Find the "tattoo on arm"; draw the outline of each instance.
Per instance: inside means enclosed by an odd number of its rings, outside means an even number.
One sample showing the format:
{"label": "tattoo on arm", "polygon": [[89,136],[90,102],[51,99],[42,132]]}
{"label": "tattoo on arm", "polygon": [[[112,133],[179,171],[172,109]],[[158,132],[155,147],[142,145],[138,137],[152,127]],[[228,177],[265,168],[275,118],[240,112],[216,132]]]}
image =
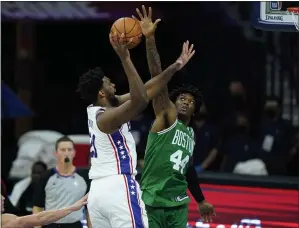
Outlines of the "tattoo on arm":
{"label": "tattoo on arm", "polygon": [[155,36],[154,38],[153,36],[146,39],[146,45],[147,59],[150,72],[152,77],[153,77],[161,73],[162,73],[162,69],[161,64],[160,57],[156,47]]}
{"label": "tattoo on arm", "polygon": [[[159,54],[156,47],[155,37],[151,37],[147,38],[146,42],[146,46],[147,58],[149,69],[152,77],[154,77],[161,73],[162,71],[161,63]],[[157,109],[164,109],[166,104],[165,103],[165,99],[169,100],[168,96],[168,92],[167,85],[164,90],[155,98],[153,100],[153,106],[155,110],[156,113]]]}

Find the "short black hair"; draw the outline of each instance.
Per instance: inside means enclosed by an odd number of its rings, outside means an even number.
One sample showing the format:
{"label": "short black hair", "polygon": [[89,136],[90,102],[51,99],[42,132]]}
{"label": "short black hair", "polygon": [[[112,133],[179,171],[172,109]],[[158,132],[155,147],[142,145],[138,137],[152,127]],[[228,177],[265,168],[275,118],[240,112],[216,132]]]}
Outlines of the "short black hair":
{"label": "short black hair", "polygon": [[74,147],[74,141],[69,138],[70,137],[64,136],[60,138],[56,141],[55,146],[55,150],[57,150],[59,145],[59,143],[64,142],[71,142],[73,145]]}
{"label": "short black hair", "polygon": [[187,93],[191,94],[194,98],[196,103],[195,112],[199,111],[200,107],[202,103],[202,93],[195,87],[191,85],[187,84],[183,84],[182,86],[177,87],[171,91],[170,96],[171,101],[175,103],[179,95],[186,93]]}
{"label": "short black hair", "polygon": [[103,84],[104,73],[99,66],[85,73],[80,77],[77,92],[80,92],[81,96],[82,99],[91,104],[95,104],[97,100],[98,94],[98,92],[101,88]]}
{"label": "short black hair", "polygon": [[47,165],[45,163],[41,161],[38,161],[34,163],[32,167],[32,168],[36,166],[40,166],[45,170],[47,170]]}

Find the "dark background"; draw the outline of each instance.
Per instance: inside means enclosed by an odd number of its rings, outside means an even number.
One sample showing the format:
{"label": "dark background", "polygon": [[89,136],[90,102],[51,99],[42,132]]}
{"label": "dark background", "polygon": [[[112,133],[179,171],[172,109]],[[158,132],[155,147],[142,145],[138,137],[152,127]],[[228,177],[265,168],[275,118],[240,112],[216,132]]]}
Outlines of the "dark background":
{"label": "dark background", "polygon": [[[68,21],[42,21],[34,22],[35,26],[34,57],[30,62],[30,70],[32,78],[23,78],[21,83],[18,76],[17,47],[17,31],[16,27],[19,21],[9,20],[1,23],[2,59],[2,80],[17,93],[20,87],[30,88],[32,95],[31,108],[34,112],[32,129],[51,129],[66,134],[74,134],[78,133],[87,134],[85,105],[76,93],[78,79],[82,73],[96,66],[100,66],[108,76],[112,78],[118,89],[118,93],[128,92],[128,85],[121,65],[108,40],[110,28],[115,18],[135,14],[134,8],[142,4],[137,2],[131,3],[127,2],[125,8],[115,3],[102,3],[104,9],[113,9],[116,15],[110,20]],[[153,12],[157,11],[162,20],[158,28],[156,36],[158,49],[161,56],[163,68],[174,62],[180,53],[182,44],[186,39],[195,44],[196,54],[189,65],[170,82],[170,88],[183,83],[192,83],[203,91],[204,99],[210,111],[213,120],[217,123],[222,122],[223,114],[229,110],[229,98],[228,89],[229,83],[236,80],[242,82],[246,89],[249,100],[250,110],[254,110],[251,120],[255,128],[260,121],[265,94],[265,70],[267,54],[275,52],[277,46],[273,42],[274,32],[264,32],[266,43],[247,38],[244,34],[244,28],[237,23],[222,10],[221,3],[213,2],[166,3],[160,2],[151,3]],[[2,119],[2,175],[6,176],[16,152],[15,120]],[[149,80],[149,76],[146,60],[144,41],[136,48],[131,51],[132,59],[138,71],[145,81]],[[298,50],[298,33],[280,33],[280,39],[279,48],[283,50]],[[277,57],[283,62],[282,67],[287,71],[291,71],[297,62],[295,52],[285,53]],[[240,3],[238,7],[244,21],[250,19],[251,7],[249,3]],[[145,113],[152,119],[153,115],[150,104]],[[260,31],[254,30],[254,36],[258,37],[262,36]]]}

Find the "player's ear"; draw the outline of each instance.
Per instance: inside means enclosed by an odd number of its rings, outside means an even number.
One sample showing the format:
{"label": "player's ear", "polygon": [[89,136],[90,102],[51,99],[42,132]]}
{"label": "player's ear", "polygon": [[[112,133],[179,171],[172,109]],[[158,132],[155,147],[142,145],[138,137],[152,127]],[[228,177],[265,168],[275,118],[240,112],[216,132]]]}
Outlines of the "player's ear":
{"label": "player's ear", "polygon": [[105,94],[103,90],[100,90],[98,94],[101,98],[105,97]]}

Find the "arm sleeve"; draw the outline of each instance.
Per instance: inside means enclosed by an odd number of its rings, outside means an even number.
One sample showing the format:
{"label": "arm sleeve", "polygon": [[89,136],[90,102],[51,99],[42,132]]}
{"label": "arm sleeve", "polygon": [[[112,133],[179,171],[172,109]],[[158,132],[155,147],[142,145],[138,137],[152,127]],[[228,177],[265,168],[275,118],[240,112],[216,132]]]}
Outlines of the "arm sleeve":
{"label": "arm sleeve", "polygon": [[204,200],[205,200],[204,196],[200,187],[199,182],[198,180],[196,171],[192,163],[191,165],[189,165],[186,176],[187,181],[188,185],[188,188],[192,195],[198,203],[203,201]]}
{"label": "arm sleeve", "polygon": [[39,207],[42,208],[46,207],[45,206],[45,199],[46,197],[45,188],[48,181],[51,176],[52,173],[51,170],[48,170],[41,176],[39,181],[34,191],[33,200],[33,206]]}

